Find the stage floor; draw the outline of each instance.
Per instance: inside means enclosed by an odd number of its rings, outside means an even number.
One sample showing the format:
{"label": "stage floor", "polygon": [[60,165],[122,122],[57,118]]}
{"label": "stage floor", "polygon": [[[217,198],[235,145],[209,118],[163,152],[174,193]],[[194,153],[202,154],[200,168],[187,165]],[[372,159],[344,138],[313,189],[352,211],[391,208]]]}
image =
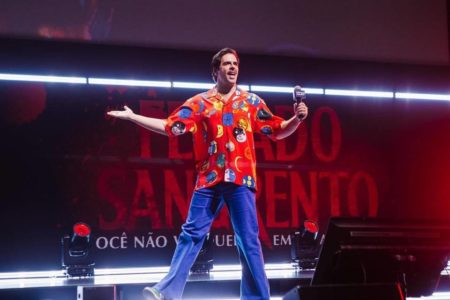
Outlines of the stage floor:
{"label": "stage floor", "polygon": [[[50,271],[21,272],[7,273],[0,273],[0,289],[32,288],[47,287],[77,286],[82,285],[114,285],[137,284],[151,284],[159,281],[168,271],[168,267],[144,267],[142,268],[124,268],[102,269],[95,269],[95,275],[90,277],[74,277],[70,278],[66,276],[64,270]],[[216,265],[209,273],[192,273],[189,277],[188,282],[217,281],[227,281],[240,280],[241,272],[240,265]],[[265,269],[270,280],[296,279],[304,281],[308,281],[312,278],[313,270],[300,270],[291,264],[266,264]]]}
{"label": "stage floor", "polygon": [[[95,287],[116,286],[118,291],[118,300],[134,300],[143,299],[141,295],[142,288],[157,282],[168,272],[168,266],[161,267],[125,268],[95,269],[95,275],[90,277],[74,278],[68,278],[63,270],[49,271],[21,272],[0,273],[0,299],[14,299],[77,300],[77,287]],[[228,299],[239,299],[239,286],[241,274],[241,265],[215,265],[209,273],[194,273],[189,276],[188,283],[185,290],[184,299]],[[266,264],[266,271],[270,282],[272,299],[279,299],[291,289],[298,285],[308,285],[315,270],[302,270],[291,264]],[[449,280],[450,266],[441,273],[441,283],[437,291],[433,296],[421,298],[419,299],[429,299],[450,300]]]}
{"label": "stage floor", "polygon": [[[62,298],[76,300],[76,287],[114,286],[118,288],[121,300],[133,300],[142,299],[141,292],[143,287],[157,283],[168,271],[168,266],[160,267],[95,269],[95,275],[90,277],[66,277],[64,270],[48,271],[22,272],[0,273],[0,299],[8,299],[4,297],[13,299],[27,299],[31,295],[36,295],[35,299],[58,300]],[[239,299],[239,285],[241,274],[241,265],[214,265],[213,269],[207,273],[191,273],[184,294],[186,299]],[[275,299],[283,294],[298,284],[307,284],[312,278],[313,270],[301,270],[291,264],[266,264],[265,267]],[[18,298],[22,295],[29,295]]]}

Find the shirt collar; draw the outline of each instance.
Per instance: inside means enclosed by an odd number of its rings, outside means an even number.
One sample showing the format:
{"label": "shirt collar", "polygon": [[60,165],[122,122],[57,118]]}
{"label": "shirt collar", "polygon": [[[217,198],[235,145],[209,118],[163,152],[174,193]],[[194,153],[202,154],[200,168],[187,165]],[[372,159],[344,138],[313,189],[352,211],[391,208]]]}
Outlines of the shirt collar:
{"label": "shirt collar", "polygon": [[[220,101],[220,97],[218,94],[218,92],[216,86],[215,86],[203,94],[203,98],[206,100],[211,102]],[[231,95],[231,99],[235,98],[236,96],[240,96],[244,94],[246,92],[240,88],[237,85],[236,90],[232,96]]]}

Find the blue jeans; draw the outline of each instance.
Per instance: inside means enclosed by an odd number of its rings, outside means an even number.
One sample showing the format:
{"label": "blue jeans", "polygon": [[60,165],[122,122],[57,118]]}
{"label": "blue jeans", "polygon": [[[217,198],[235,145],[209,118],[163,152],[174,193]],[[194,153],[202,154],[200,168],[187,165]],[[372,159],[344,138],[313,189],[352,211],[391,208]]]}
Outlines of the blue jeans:
{"label": "blue jeans", "polygon": [[218,214],[225,203],[228,208],[235,235],[240,261],[242,266],[241,299],[250,300],[270,299],[269,284],[265,272],[261,246],[258,236],[259,232],[255,202],[255,193],[247,187],[228,183],[220,183],[214,186],[195,191],[192,197],[186,222],[182,226],[182,230],[171,263],[169,272],[155,287],[167,299],[181,299],[182,294],[191,268],[203,244],[205,238],[210,229],[213,220]]}

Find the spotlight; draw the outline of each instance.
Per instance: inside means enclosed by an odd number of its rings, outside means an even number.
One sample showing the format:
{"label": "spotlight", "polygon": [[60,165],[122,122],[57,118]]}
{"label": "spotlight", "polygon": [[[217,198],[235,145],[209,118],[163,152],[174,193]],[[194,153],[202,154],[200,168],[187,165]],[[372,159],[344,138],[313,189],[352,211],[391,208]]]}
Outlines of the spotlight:
{"label": "spotlight", "polygon": [[94,275],[94,263],[91,252],[91,238],[90,240],[91,229],[87,224],[81,222],[74,224],[72,236],[67,235],[62,238],[62,266],[65,270],[66,275],[72,277],[85,277]]}
{"label": "spotlight", "polygon": [[213,269],[213,261],[212,248],[213,242],[211,238],[210,239],[210,234],[208,233],[205,239],[201,249],[199,253],[195,262],[191,268],[191,273],[195,273],[200,274],[205,273],[209,273],[210,270]]}
{"label": "spotlight", "polygon": [[318,259],[320,242],[318,238],[319,234],[319,228],[316,222],[309,220],[305,220],[302,225],[299,231],[294,232],[291,236],[291,258],[293,263],[297,264],[299,268],[304,269],[312,269],[316,266]]}

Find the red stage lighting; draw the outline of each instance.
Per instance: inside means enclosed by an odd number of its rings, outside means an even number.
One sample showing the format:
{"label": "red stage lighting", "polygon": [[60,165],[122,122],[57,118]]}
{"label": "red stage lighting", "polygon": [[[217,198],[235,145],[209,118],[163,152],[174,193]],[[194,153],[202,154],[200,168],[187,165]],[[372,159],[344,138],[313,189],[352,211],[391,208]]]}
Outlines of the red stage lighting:
{"label": "red stage lighting", "polygon": [[77,223],[73,226],[73,230],[74,234],[75,234],[81,237],[85,237],[90,235],[91,231],[90,227],[87,224],[80,222],[78,223]]}
{"label": "red stage lighting", "polygon": [[299,268],[306,269],[312,269],[316,266],[318,259],[319,253],[320,239],[318,239],[319,231],[319,227],[317,223],[311,220],[305,220],[301,226],[300,230],[291,235],[291,256],[292,262],[297,263]]}
{"label": "red stage lighting", "polygon": [[65,269],[68,276],[80,276],[78,277],[91,276],[94,274],[94,264],[91,253],[91,238],[90,240],[91,228],[86,223],[78,222],[73,227],[73,232],[71,236],[67,235],[62,238],[62,265]]}

